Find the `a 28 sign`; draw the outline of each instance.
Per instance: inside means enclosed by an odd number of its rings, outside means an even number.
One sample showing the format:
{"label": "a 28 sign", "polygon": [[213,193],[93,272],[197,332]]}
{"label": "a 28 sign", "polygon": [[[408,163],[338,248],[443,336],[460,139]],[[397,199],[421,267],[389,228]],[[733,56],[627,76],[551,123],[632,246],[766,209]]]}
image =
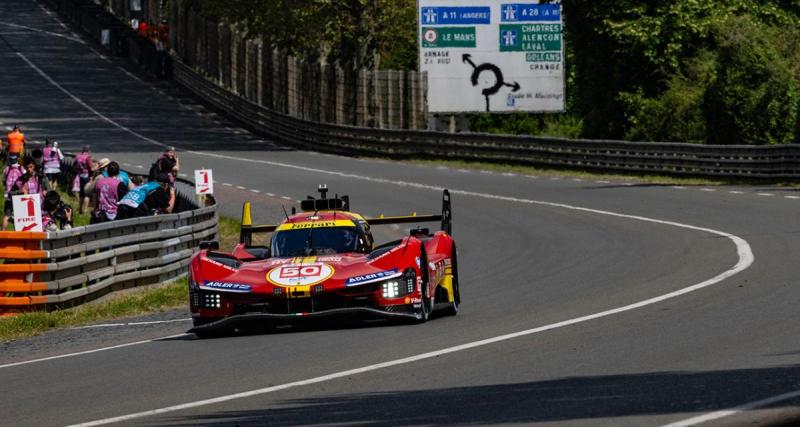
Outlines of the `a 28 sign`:
{"label": "a 28 sign", "polygon": [[206,194],[213,194],[213,181],[212,170],[204,170],[195,170],[195,190],[197,195]]}

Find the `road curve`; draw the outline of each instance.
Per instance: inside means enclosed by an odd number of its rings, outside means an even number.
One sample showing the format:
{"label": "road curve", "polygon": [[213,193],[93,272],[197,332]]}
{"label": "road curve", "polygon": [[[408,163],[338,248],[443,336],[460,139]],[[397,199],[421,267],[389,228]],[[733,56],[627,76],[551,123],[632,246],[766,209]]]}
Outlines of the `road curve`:
{"label": "road curve", "polygon": [[[453,189],[455,230],[459,247],[464,306],[458,317],[437,319],[420,326],[362,325],[205,340],[186,335],[185,311],[148,317],[172,322],[65,331],[0,346],[0,384],[8,385],[0,418],[13,425],[68,425],[98,421],[142,425],[504,424],[649,425],[704,421],[733,424],[783,422],[796,418],[800,380],[797,311],[800,295],[795,284],[799,202],[795,191],[782,188],[709,188],[661,186],[614,181],[503,174],[348,158],[294,150],[260,139],[216,116],[167,83],[144,80],[119,60],[104,57],[33,0],[7,0],[0,4],[1,27],[0,127],[19,123],[32,139],[54,136],[70,149],[89,141],[94,152],[127,163],[126,169],[146,169],[165,144],[179,148],[183,171],[213,166],[222,212],[236,217],[243,200],[254,201],[257,221],[277,221],[282,210],[326,182],[333,192],[350,194],[356,210],[369,214],[437,211],[441,187]],[[80,351],[80,355],[21,363]],[[403,231],[388,229],[380,234],[387,238]]]}

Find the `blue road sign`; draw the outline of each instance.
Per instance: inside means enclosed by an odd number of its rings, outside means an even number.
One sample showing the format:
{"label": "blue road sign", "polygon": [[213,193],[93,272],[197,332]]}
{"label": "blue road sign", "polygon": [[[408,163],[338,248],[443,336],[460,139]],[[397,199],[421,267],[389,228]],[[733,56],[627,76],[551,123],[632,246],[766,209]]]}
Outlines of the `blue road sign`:
{"label": "blue road sign", "polygon": [[488,7],[422,7],[420,13],[420,22],[424,25],[451,25],[474,24],[490,24],[491,18],[491,9]]}
{"label": "blue road sign", "polygon": [[522,22],[545,21],[561,21],[560,10],[560,5],[556,4],[524,4],[516,3],[514,4],[502,4],[500,8],[501,22]]}

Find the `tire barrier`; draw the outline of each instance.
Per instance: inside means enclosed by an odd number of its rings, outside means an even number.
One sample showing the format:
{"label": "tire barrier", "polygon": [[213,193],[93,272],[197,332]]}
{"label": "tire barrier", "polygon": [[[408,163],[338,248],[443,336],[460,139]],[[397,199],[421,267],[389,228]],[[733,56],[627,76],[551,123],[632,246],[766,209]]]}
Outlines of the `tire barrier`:
{"label": "tire barrier", "polygon": [[[35,310],[52,310],[78,305],[114,291],[139,286],[160,283],[177,277],[185,273],[191,257],[201,241],[214,239],[217,233],[216,206],[198,208],[192,192],[185,191],[189,181],[183,181],[177,194],[176,208],[188,210],[177,213],[115,221],[54,232],[0,232],[0,317]],[[65,158],[61,170],[71,170],[72,159]]]}

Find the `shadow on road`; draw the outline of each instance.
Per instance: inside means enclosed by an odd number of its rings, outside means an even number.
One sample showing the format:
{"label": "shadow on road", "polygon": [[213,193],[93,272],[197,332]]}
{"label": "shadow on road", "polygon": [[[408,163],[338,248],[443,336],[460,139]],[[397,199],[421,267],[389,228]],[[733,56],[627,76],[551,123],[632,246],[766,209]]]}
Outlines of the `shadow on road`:
{"label": "shadow on road", "polygon": [[[446,425],[454,424],[469,425],[545,422],[677,413],[702,413],[724,409],[796,390],[800,381],[800,365],[784,367],[703,372],[664,372],[626,375],[566,378],[548,381],[422,390],[339,395],[322,395],[318,397],[280,401],[256,411],[223,411],[200,417],[173,418],[159,421],[179,425],[219,426],[224,425]],[[415,383],[414,371],[410,368],[407,384]],[[797,400],[776,406],[795,407],[800,405]]]}

